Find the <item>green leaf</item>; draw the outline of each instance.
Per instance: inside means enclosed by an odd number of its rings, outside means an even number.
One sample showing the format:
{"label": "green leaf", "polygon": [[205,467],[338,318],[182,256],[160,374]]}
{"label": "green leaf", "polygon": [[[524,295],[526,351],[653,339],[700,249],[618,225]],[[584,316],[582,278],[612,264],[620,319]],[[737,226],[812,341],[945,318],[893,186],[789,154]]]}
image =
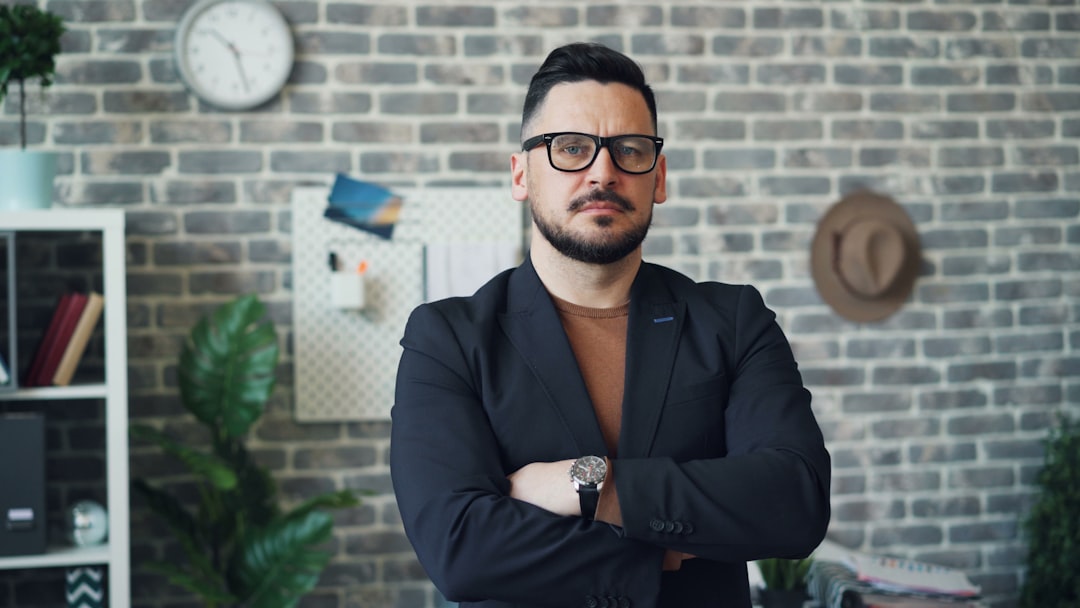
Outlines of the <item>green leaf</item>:
{"label": "green leaf", "polygon": [[315,546],[330,540],[333,525],[331,517],[324,512],[310,511],[298,517],[283,519],[266,529],[251,536],[244,544],[230,570],[233,588],[246,606],[253,608],[284,608],[296,605],[300,597],[314,588],[330,556],[324,551],[317,550]]}
{"label": "green leaf", "polygon": [[275,382],[274,372],[279,353],[274,326],[269,320],[263,320],[265,309],[254,294],[237,299],[219,307],[210,318],[202,318],[193,329],[181,352],[179,371],[179,386],[184,406],[204,424],[230,437],[242,437],[262,414]]}
{"label": "green leaf", "polygon": [[219,576],[213,580],[209,580],[193,575],[169,562],[154,561],[143,564],[146,568],[165,576],[169,582],[185,589],[201,597],[209,603],[225,603],[230,604],[236,602],[236,598],[227,591],[224,579]]}
{"label": "green leaf", "polygon": [[212,455],[202,453],[177,443],[163,433],[151,427],[144,425],[132,425],[129,431],[132,437],[148,440],[157,444],[166,452],[181,460],[191,471],[201,476],[214,486],[220,489],[230,489],[236,486],[237,478],[228,463]]}

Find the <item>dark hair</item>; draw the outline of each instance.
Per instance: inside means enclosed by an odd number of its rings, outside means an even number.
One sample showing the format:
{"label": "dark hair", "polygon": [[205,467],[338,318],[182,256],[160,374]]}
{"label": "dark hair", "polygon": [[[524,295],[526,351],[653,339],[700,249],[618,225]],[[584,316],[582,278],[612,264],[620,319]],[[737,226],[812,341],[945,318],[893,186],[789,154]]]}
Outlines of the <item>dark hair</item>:
{"label": "dark hair", "polygon": [[522,118],[523,131],[539,109],[552,87],[559,84],[592,80],[605,84],[614,82],[624,84],[637,90],[642,94],[650,112],[654,131],[657,125],[657,111],[654,93],[646,81],[640,66],[624,54],[597,43],[572,43],[553,49],[531,80],[525,99]]}

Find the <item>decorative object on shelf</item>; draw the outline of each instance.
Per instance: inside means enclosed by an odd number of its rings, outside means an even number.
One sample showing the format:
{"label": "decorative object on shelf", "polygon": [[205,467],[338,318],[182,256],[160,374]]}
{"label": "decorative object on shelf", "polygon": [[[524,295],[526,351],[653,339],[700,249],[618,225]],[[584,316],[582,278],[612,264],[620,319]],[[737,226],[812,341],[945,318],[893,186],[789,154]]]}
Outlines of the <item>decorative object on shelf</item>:
{"label": "decorative object on shelf", "polygon": [[100,504],[91,500],[80,500],[68,508],[65,514],[65,530],[67,539],[72,545],[82,547],[102,544],[107,539],[108,527],[108,517],[105,508]]}
{"label": "decorative object on shelf", "polygon": [[813,562],[812,558],[798,559],[768,558],[756,562],[760,571],[765,587],[758,590],[760,603],[763,608],[801,608],[809,598],[806,585],[806,576]]}
{"label": "decorative object on shelf", "polygon": [[31,4],[19,4],[12,6],[0,3],[0,103],[7,94],[10,85],[17,84],[19,89],[20,145],[19,149],[0,149],[0,209],[46,208],[51,206],[56,165],[55,153],[43,151],[27,151],[26,100],[26,80],[37,78],[42,89],[51,85],[56,66],[54,57],[61,51],[60,38],[65,30],[61,18],[46,10],[42,10]]}
{"label": "decorative object on shelf", "polygon": [[1019,599],[1021,608],[1036,608],[1074,606],[1080,601],[1080,533],[1080,454],[1080,421],[1061,414],[1058,419],[1058,427],[1052,429],[1045,443],[1044,465],[1034,480],[1039,489],[1035,501],[1023,523],[1027,542],[1027,569]]}
{"label": "decorative object on shelf", "polygon": [[293,68],[294,46],[290,27],[280,11],[267,0],[200,0],[185,13],[177,27],[174,46],[176,65],[182,80],[193,93],[211,105],[226,110],[245,110],[259,106],[276,96],[285,85]]}
{"label": "decorative object on shelf", "polygon": [[67,608],[101,608],[104,604],[105,595],[103,587],[104,569],[97,567],[79,567],[67,569],[65,573],[65,595]]}
{"label": "decorative object on shelf", "polygon": [[155,562],[147,566],[203,599],[206,605],[231,604],[269,608],[292,606],[315,586],[331,556],[321,546],[331,538],[333,521],[327,509],[349,508],[360,503],[352,491],[344,490],[313,497],[287,512],[279,508],[276,483],[267,469],[254,462],[244,443],[245,436],[262,414],[274,387],[279,348],[275,327],[265,316],[265,308],[255,295],[246,295],[224,304],[195,324],[183,346],[178,368],[181,403],[210,433],[210,453],[194,448],[144,424],[132,426],[131,433],[136,439],[149,440],[184,463],[197,479],[199,502],[198,513],[192,513],[180,499],[137,478],[132,489],[168,524],[182,547],[187,563]]}

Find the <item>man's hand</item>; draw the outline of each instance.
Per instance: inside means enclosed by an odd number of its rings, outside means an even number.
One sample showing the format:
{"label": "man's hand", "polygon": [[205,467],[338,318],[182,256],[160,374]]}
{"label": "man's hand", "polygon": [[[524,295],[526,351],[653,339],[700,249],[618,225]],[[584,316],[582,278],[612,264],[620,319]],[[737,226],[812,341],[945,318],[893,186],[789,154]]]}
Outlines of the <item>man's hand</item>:
{"label": "man's hand", "polygon": [[528,464],[507,477],[511,483],[511,497],[529,503],[556,514],[566,516],[581,516],[578,496],[569,477],[569,471],[574,459],[545,463],[541,462]]}

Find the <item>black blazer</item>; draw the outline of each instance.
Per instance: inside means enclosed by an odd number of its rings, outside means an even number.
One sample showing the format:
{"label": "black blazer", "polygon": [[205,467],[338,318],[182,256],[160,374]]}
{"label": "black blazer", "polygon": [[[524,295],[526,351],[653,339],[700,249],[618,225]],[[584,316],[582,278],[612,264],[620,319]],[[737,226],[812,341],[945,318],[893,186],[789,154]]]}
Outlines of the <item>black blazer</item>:
{"label": "black blazer", "polygon": [[[622,426],[614,472],[624,527],[560,516],[510,497],[507,475],[529,463],[607,454],[585,385],[557,313],[529,258],[519,267],[499,274],[472,296],[420,305],[411,315],[404,333],[392,418],[391,475],[405,529],[420,562],[439,590],[450,600],[483,606],[620,607],[749,607],[746,561],[770,556],[801,557],[811,552],[824,536],[829,518],[830,460],[788,342],[755,288],[717,283],[696,283],[669,268],[643,263],[631,289]],[[662,572],[662,558],[667,548],[697,555],[676,572]]]}

